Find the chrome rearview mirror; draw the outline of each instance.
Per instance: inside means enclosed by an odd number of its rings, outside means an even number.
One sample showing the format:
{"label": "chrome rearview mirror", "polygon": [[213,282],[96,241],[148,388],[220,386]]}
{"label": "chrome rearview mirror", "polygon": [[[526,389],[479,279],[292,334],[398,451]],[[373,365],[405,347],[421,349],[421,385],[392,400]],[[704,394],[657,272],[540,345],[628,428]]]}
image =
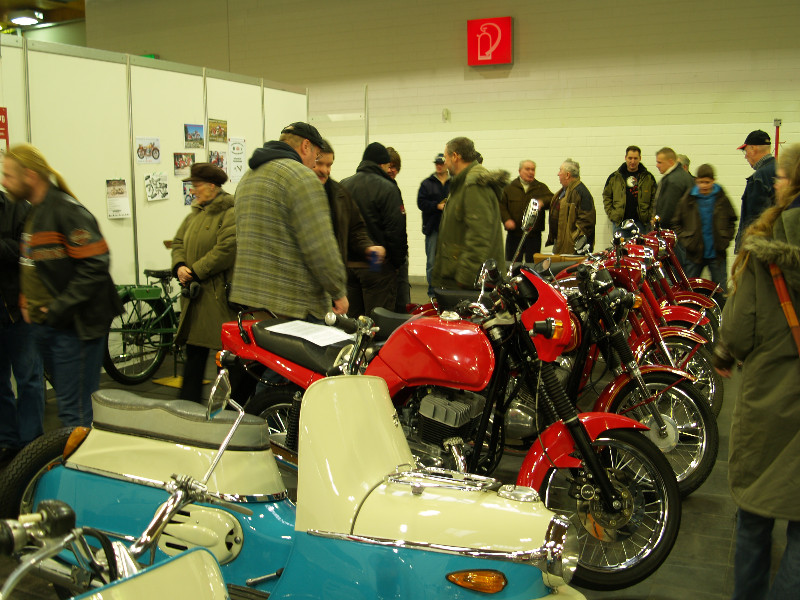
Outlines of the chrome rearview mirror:
{"label": "chrome rearview mirror", "polygon": [[539,213],[540,205],[539,201],[535,199],[531,199],[526,209],[522,219],[522,223],[521,227],[524,232],[530,232],[533,228],[536,222]]}
{"label": "chrome rearview mirror", "polygon": [[231,386],[227,369],[221,369],[212,387],[208,402],[206,414],[206,419],[209,421],[218,415],[227,405],[231,395]]}

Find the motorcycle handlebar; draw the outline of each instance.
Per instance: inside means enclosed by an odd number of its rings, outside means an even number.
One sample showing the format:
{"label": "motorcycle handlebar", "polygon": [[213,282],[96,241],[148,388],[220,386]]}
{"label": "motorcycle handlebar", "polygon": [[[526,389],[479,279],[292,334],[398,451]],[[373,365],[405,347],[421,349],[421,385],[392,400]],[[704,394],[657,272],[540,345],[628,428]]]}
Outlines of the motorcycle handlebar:
{"label": "motorcycle handlebar", "polygon": [[63,537],[75,528],[76,518],[74,511],[68,504],[58,500],[44,500],[39,503],[37,513],[21,514],[17,520],[11,519],[0,521],[0,554],[9,555],[20,550],[28,544],[29,536],[41,534],[49,538]]}
{"label": "motorcycle handlebar", "polygon": [[330,326],[334,326],[350,334],[357,333],[359,324],[358,319],[353,319],[344,315],[339,315],[329,311],[325,316],[325,323]]}

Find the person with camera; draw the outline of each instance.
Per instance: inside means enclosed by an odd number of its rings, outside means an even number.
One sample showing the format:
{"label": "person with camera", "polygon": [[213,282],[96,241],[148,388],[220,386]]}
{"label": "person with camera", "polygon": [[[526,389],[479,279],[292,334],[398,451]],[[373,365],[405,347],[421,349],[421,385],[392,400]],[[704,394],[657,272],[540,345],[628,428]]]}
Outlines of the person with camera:
{"label": "person with camera", "polygon": [[234,197],[220,188],[228,180],[224,170],[209,163],[197,163],[191,166],[191,175],[183,181],[190,181],[195,199],[187,216],[179,228],[172,242],[172,270],[182,286],[181,317],[175,343],[185,344],[185,358],[183,380],[180,398],[197,402],[202,401],[202,382],[210,349],[221,349],[221,324],[235,318],[236,314],[228,305],[227,284],[231,281],[236,252]]}

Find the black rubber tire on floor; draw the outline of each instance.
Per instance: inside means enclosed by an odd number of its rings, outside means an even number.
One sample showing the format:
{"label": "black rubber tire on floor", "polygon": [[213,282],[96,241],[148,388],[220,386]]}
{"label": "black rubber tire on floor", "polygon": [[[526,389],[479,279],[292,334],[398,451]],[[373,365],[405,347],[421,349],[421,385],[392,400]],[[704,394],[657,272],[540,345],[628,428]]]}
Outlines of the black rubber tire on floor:
{"label": "black rubber tire on floor", "polygon": [[24,448],[20,452],[6,468],[3,474],[3,482],[0,486],[0,518],[17,518],[19,514],[33,511],[32,498],[36,483],[43,473],[55,466],[62,464],[64,448],[74,428],[66,427],[48,432],[34,440]]}

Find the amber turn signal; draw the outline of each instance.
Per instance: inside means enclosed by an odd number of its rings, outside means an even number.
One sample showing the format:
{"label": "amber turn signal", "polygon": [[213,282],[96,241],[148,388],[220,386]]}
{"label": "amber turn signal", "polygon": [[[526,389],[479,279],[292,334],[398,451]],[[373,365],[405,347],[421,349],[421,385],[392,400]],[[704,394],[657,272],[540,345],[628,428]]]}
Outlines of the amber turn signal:
{"label": "amber turn signal", "polygon": [[69,436],[63,452],[63,457],[65,461],[83,442],[91,430],[89,427],[76,427]]}
{"label": "amber turn signal", "polygon": [[552,339],[561,339],[564,333],[564,326],[563,321],[559,320],[554,320],[553,331]]}
{"label": "amber turn signal", "polygon": [[635,298],[633,305],[633,309],[637,309],[641,307],[643,302],[643,299],[641,294],[637,294],[636,293]]}
{"label": "amber turn signal", "polygon": [[449,581],[463,588],[479,592],[490,594],[496,593],[502,591],[507,584],[507,580],[505,576],[502,572],[494,570],[466,570],[451,573],[446,576]]}

